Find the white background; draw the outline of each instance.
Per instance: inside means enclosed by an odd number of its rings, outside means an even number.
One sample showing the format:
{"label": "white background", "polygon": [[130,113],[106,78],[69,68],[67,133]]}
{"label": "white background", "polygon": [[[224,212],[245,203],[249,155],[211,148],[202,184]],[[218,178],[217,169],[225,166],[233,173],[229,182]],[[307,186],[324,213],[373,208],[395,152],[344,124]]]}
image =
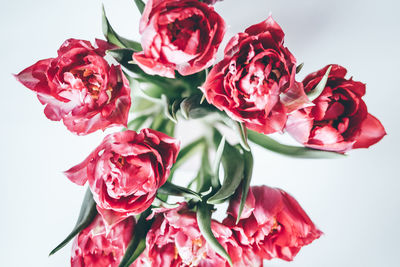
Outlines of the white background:
{"label": "white background", "polygon": [[[326,234],[302,250],[292,263],[277,261],[267,262],[266,266],[368,267],[377,266],[394,267],[399,265],[398,261],[400,230],[400,183],[398,150],[400,141],[399,108],[399,45],[400,37],[399,2],[394,0],[340,0],[332,1],[310,0],[226,0],[216,4],[216,9],[230,26],[227,38],[253,24],[264,20],[271,12],[286,34],[286,44],[300,62],[306,62],[299,78],[330,63],[341,63],[355,79],[367,83],[367,94],[364,99],[371,113],[378,117],[385,126],[388,134],[382,141],[370,149],[350,152],[348,158],[337,160],[303,160],[286,158],[254,147],[255,159],[254,184],[266,184],[279,187],[294,195],[314,221]],[[0,170],[1,187],[0,200],[0,266],[69,266],[70,245],[48,259],[47,253],[68,234],[75,222],[83,195],[83,188],[70,183],[61,172],[78,163],[101,141],[105,134],[100,132],[84,137],[73,136],[60,122],[51,122],[44,117],[43,108],[33,93],[15,81],[11,75],[43,58],[54,57],[58,48],[65,39],[72,37],[90,40],[101,36],[101,1],[89,0],[56,1],[52,0],[31,1],[25,0],[3,1],[0,16],[1,27],[0,58],[1,93]],[[104,2],[111,22],[122,35],[138,39],[138,23],[139,17],[132,0],[110,0]],[[179,135],[188,135],[193,128],[185,128]],[[186,165],[184,174],[191,174],[192,166]]]}

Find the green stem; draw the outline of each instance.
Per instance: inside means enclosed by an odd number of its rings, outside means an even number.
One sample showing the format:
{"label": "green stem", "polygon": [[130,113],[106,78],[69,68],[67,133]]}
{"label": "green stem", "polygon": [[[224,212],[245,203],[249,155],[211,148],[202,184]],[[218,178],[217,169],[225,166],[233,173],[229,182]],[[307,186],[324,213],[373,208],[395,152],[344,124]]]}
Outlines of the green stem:
{"label": "green stem", "polygon": [[287,156],[298,158],[311,158],[315,159],[320,158],[337,158],[345,155],[340,153],[323,151],[302,147],[288,145],[282,144],[271,138],[263,134],[258,133],[254,131],[248,130],[248,139],[253,142],[264,148],[277,153]]}

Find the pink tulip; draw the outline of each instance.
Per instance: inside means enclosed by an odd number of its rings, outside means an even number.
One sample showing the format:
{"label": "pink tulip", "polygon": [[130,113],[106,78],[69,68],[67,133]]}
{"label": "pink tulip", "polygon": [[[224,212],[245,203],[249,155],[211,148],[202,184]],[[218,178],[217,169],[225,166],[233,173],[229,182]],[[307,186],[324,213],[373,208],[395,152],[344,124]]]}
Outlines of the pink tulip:
{"label": "pink tulip", "polygon": [[[182,266],[191,266],[210,267],[215,266],[228,267],[229,263],[214,251],[201,234],[197,222],[196,215],[194,212],[187,210],[186,204],[181,204],[180,207],[172,209],[163,209],[156,211],[156,215],[155,220],[146,238],[146,249],[134,264],[135,267],[152,266],[169,266],[173,267]],[[244,250],[236,241],[230,229],[222,224],[213,220],[211,226],[214,235],[220,243],[230,255],[235,267],[262,266],[261,259],[250,251]]]}
{"label": "pink tulip", "polygon": [[120,66],[109,65],[103,58],[107,49],[112,46],[101,40],[95,40],[99,48],[94,48],[88,41],[73,39],[67,39],[58,50],[58,57],[39,61],[16,75],[17,80],[36,93],[39,100],[45,107],[44,112],[47,118],[56,121],[62,120],[67,128],[72,132],[79,135],[85,135],[100,129],[104,129],[113,126],[126,126],[131,103],[129,82],[123,74]]}
{"label": "pink tulip", "polygon": [[97,209],[108,225],[112,225],[132,215],[140,214],[150,206],[156,195],[158,188],[162,186],[168,178],[172,166],[175,162],[179,149],[179,142],[175,139],[164,134],[151,129],[144,129],[139,133],[132,131],[117,132],[106,136],[103,141],[84,161],[65,172],[66,176],[73,182],[79,185],[83,185],[88,181],[94,199],[97,204]]}
{"label": "pink tulip", "polygon": [[117,224],[107,231],[101,216],[97,216],[94,220],[88,227],[81,231],[74,241],[72,248],[71,263],[71,267],[118,267],[121,260],[133,235],[133,230],[135,222],[132,216]]}
{"label": "pink tulip", "polygon": [[209,102],[219,109],[224,111],[234,120],[245,123],[246,127],[261,133],[267,134],[282,131],[287,119],[287,113],[311,104],[304,92],[302,84],[295,81],[296,59],[283,44],[284,38],[284,33],[281,28],[270,16],[267,20],[247,28],[244,33],[239,33],[232,38],[226,46],[224,59],[213,67],[201,89]]}
{"label": "pink tulip", "polygon": [[317,228],[294,198],[282,190],[265,186],[252,186],[249,191],[241,218],[238,224],[235,223],[238,213],[240,201],[240,197],[233,197],[230,202],[228,209],[228,217],[224,220],[224,224],[231,228],[238,238],[240,244],[251,247],[257,255],[265,259],[279,258],[284,260],[291,261],[303,246],[307,245],[321,236],[322,232]]}
{"label": "pink tulip", "polygon": [[214,10],[212,7],[197,0],[148,0],[140,22],[140,32],[142,36],[141,44],[142,42],[143,52],[134,53],[133,60],[147,73],[153,75],[157,75],[174,78],[176,69],[181,75],[188,75],[196,73],[211,66],[215,59],[218,48],[222,40],[226,30],[225,22]]}
{"label": "pink tulip", "polygon": [[329,65],[324,68],[316,72],[310,74],[302,81],[306,92],[312,91],[321,80],[329,67],[332,66],[326,85],[320,96],[313,101],[314,106],[307,107],[299,110],[291,114],[288,119],[286,126],[286,131],[290,134],[298,141],[308,147],[316,149],[332,151],[344,153],[349,150],[359,148],[367,148],[381,140],[386,134],[384,127],[379,120],[372,115],[368,113],[367,107],[362,98],[365,94],[366,88],[365,84],[354,80],[345,78],[347,71],[344,67],[337,65]]}

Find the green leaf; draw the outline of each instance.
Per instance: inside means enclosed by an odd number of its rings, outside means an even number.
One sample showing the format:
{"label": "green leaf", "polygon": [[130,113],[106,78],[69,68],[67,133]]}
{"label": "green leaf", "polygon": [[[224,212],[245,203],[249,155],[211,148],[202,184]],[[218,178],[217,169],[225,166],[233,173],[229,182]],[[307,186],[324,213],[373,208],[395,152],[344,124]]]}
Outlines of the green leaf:
{"label": "green leaf", "polygon": [[319,97],[325,88],[326,84],[328,80],[329,76],[332,66],[329,66],[329,67],[319,83],[317,84],[315,88],[308,93],[307,94],[308,97],[310,101],[312,101]]}
{"label": "green leaf", "polygon": [[169,136],[174,136],[175,134],[175,128],[176,124],[170,120],[169,119],[165,119],[164,121],[163,128],[164,129],[160,130]]}
{"label": "green leaf", "polygon": [[203,103],[206,98],[204,94],[203,93],[201,100],[200,99],[200,104],[204,104]]}
{"label": "green leaf", "polygon": [[159,112],[158,114],[153,113],[150,117],[150,118],[154,119],[149,127],[150,128],[157,131],[164,133],[167,135],[172,136],[174,136],[174,133],[176,124],[171,121],[164,116],[163,112]]}
{"label": "green leaf", "polygon": [[[205,145],[205,141],[204,137],[201,137],[181,149],[180,150],[175,163],[172,167],[171,170],[168,180],[170,182],[172,181],[174,174],[175,171],[200,149]],[[164,201],[168,200],[168,195],[159,193],[159,198]],[[170,120],[167,121],[174,125]]]}
{"label": "green leaf", "polygon": [[223,136],[218,146],[214,159],[214,163],[212,171],[213,171],[213,178],[211,181],[213,188],[218,188],[220,187],[219,178],[219,171],[223,153],[224,151],[226,140],[225,136]]}
{"label": "green leaf", "polygon": [[204,105],[200,103],[202,95],[195,94],[190,96],[186,98],[182,101],[180,106],[183,117],[186,119],[192,118],[193,119],[201,118],[209,114],[212,110],[209,106]]}
{"label": "green leaf", "polygon": [[151,213],[151,209],[149,208],[141,214],[134,228],[134,234],[120,263],[118,267],[129,267],[140,255],[144,250],[146,246],[146,236],[148,231],[153,223],[153,219],[151,220],[146,220],[150,213]]}
{"label": "green leaf", "polygon": [[149,128],[154,129],[154,130],[163,132],[164,121],[165,121],[163,113],[161,113],[154,116],[153,115],[153,120]]}
{"label": "green leaf", "polygon": [[129,63],[132,61],[132,56],[135,51],[135,50],[128,48],[117,48],[119,49],[115,49],[107,50],[106,53],[111,56],[119,63],[127,69],[132,72],[136,74],[141,75],[146,77],[151,75],[148,75],[136,64]]}
{"label": "green leaf", "polygon": [[94,202],[92,194],[89,188],[88,188],[85,194],[77,222],[74,228],[70,234],[55,248],[50,252],[49,256],[53,255],[54,254],[62,248],[80,232],[88,226],[89,226],[95,217],[97,213],[96,207],[96,203]]}
{"label": "green leaf", "polygon": [[244,165],[243,156],[238,146],[232,146],[228,143],[226,143],[222,157],[222,163],[224,170],[224,179],[221,187],[214,195],[209,198],[207,202],[210,204],[217,204],[221,203],[234,194],[243,179],[244,175]]}
{"label": "green leaf", "polygon": [[244,161],[244,176],[242,184],[242,191],[240,203],[237,220],[236,219],[236,224],[239,222],[247,197],[250,186],[252,176],[253,168],[253,157],[251,151],[244,151],[243,157]]}
{"label": "green leaf", "polygon": [[141,14],[143,13],[145,7],[145,3],[141,0],[134,0],[136,5],[138,9]]}
{"label": "green leaf", "polygon": [[171,174],[185,162],[192,156],[200,149],[204,146],[205,142],[205,141],[204,137],[202,137],[198,139],[189,144],[181,149],[177,157],[177,159],[171,170]]}
{"label": "green leaf", "polygon": [[239,122],[235,122],[235,125],[240,138],[240,143],[244,150],[249,151],[250,151],[250,148],[248,144],[247,137],[247,129],[244,123]]}
{"label": "green leaf", "polygon": [[129,48],[120,48],[116,49],[107,50],[106,53],[111,56],[120,64],[125,68],[138,76],[133,78],[139,82],[143,85],[146,85],[145,88],[141,87],[143,92],[151,97],[156,98],[160,98],[162,94],[166,94],[169,96],[179,96],[181,92],[179,91],[180,90],[183,82],[176,79],[172,79],[166,78],[156,75],[150,75],[146,73],[136,64],[132,60],[132,56],[135,51]]}
{"label": "green leaf", "polygon": [[133,49],[125,48],[120,48],[116,49],[106,50],[107,54],[111,56],[119,63],[125,68],[136,75],[134,79],[143,85],[147,85],[142,91],[151,97],[156,98],[160,98],[162,94],[166,95],[170,98],[174,98],[181,97],[183,91],[187,89],[188,85],[183,80],[166,78],[158,75],[150,75],[146,73],[136,64],[132,60],[132,56],[135,51]]}
{"label": "green leaf", "polygon": [[137,95],[133,97],[132,102],[133,100],[132,106],[130,111],[133,112],[140,112],[148,110],[152,108],[154,108],[155,103],[154,99],[150,99],[146,97],[142,97]]}
{"label": "green leaf", "polygon": [[135,51],[142,51],[142,47],[141,47],[140,43],[130,40],[127,39],[117,34],[110,24],[106,16],[105,10],[103,4],[102,11],[102,27],[103,33],[108,42],[109,42],[120,47],[130,48],[134,50]]}
{"label": "green leaf", "polygon": [[211,228],[211,211],[209,205],[206,204],[202,202],[200,202],[198,206],[196,214],[197,218],[197,220],[200,231],[207,242],[214,250],[217,253],[224,258],[229,262],[230,266],[233,266],[233,264],[230,256],[218,241],[214,235]]}
{"label": "green leaf", "polygon": [[[179,207],[181,205],[178,203],[173,203],[175,204],[169,203],[165,201],[161,198],[158,196],[156,196],[156,200],[153,202],[152,206],[155,207],[165,207],[169,209],[171,209]],[[158,202],[160,203],[157,203]]]}
{"label": "green leaf", "polygon": [[140,81],[140,78],[139,81],[141,83],[140,90],[142,92],[147,96],[153,99],[161,99],[162,96],[165,92],[165,90],[164,90],[158,85],[146,82],[144,83]]}
{"label": "green leaf", "polygon": [[300,158],[324,159],[329,158],[338,158],[346,156],[340,153],[324,151],[303,147],[294,146],[282,144],[267,136],[263,134],[258,133],[254,131],[248,130],[248,136],[249,140],[258,145],[264,148],[277,153],[291,157]]}
{"label": "green leaf", "polygon": [[177,123],[176,117],[171,113],[169,100],[166,95],[163,94],[161,97],[162,100],[164,105],[164,113],[166,117],[175,123]]}
{"label": "green leaf", "polygon": [[132,60],[132,56],[135,51],[135,50],[128,48],[118,48],[114,49],[111,49],[106,51],[107,54],[111,56],[118,62],[125,65],[129,63],[128,62]]}
{"label": "green leaf", "polygon": [[201,201],[201,196],[197,193],[187,188],[176,185],[171,183],[172,182],[167,181],[163,186],[158,189],[158,193],[166,195],[170,195],[187,197],[196,199]]}
{"label": "green leaf", "polygon": [[299,64],[296,68],[296,74],[298,74],[300,72],[304,65],[304,63]]}
{"label": "green leaf", "polygon": [[174,101],[171,106],[171,113],[174,118],[177,119],[177,112],[178,112],[180,108],[180,104],[182,100],[183,99],[178,99]]}
{"label": "green leaf", "polygon": [[212,183],[213,176],[210,165],[208,151],[208,147],[204,145],[201,161],[201,165],[198,173],[195,179],[197,182],[197,191],[199,192],[203,192],[207,190],[211,187]]}
{"label": "green leaf", "polygon": [[138,131],[142,126],[148,118],[148,115],[144,115],[137,117],[129,122],[127,126],[127,129],[135,131]]}
{"label": "green leaf", "polygon": [[[150,75],[146,73],[136,64],[132,62],[132,56],[135,50],[128,48],[119,48],[115,49],[111,49],[106,51],[107,54],[111,56],[120,64],[128,70],[138,75],[139,77],[134,79],[142,83],[148,83],[146,84],[152,83],[157,85],[162,88],[167,87],[165,88],[170,88],[171,79],[164,78],[160,76],[156,75]],[[161,92],[158,97],[160,99]]]}

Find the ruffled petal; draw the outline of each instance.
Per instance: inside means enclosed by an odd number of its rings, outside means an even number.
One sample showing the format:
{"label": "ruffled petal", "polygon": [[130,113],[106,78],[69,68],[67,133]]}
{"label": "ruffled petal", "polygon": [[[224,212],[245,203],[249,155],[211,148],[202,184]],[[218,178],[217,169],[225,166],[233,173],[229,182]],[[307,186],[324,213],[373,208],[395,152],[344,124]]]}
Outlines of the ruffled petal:
{"label": "ruffled petal", "polygon": [[277,43],[282,43],[284,38],[284,33],[282,29],[279,24],[275,22],[271,15],[266,20],[260,23],[253,25],[245,30],[245,33],[247,33],[250,35],[257,35],[264,32],[270,32],[274,39]]}
{"label": "ruffled petal", "polygon": [[367,148],[381,140],[386,134],[386,132],[383,126],[379,120],[372,115],[368,114],[365,120],[362,122],[359,135],[356,139],[356,141],[353,147],[354,148]]}

